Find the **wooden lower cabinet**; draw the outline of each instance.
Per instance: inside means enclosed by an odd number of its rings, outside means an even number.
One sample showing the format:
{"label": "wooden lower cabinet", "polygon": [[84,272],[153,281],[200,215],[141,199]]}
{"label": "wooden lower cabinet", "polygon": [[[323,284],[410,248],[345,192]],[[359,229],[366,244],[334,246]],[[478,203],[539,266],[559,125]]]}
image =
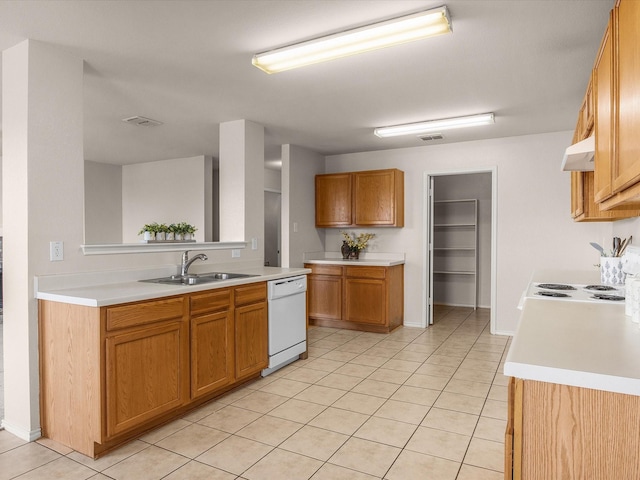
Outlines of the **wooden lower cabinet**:
{"label": "wooden lower cabinet", "polygon": [[105,342],[106,358],[106,396],[107,438],[114,437],[143,423],[148,420],[182,406],[189,400],[188,385],[188,324],[180,319],[176,321],[164,322],[114,335],[108,335]]}
{"label": "wooden lower cabinet", "polygon": [[[509,410],[506,435],[505,456],[505,479],[526,480],[552,480],[571,479],[600,480],[640,478],[640,460],[637,455],[640,448],[640,397],[637,396],[535,381],[511,379],[509,395]],[[511,460],[513,468],[508,468]]]}
{"label": "wooden lower cabinet", "polygon": [[233,314],[231,306],[232,290],[227,288],[190,296],[190,301],[191,377],[191,398],[198,398],[225,387],[233,383],[235,379],[234,365],[233,324]]}
{"label": "wooden lower cabinet", "polygon": [[266,302],[257,304],[249,305],[236,308],[235,314],[236,378],[241,379],[260,372],[268,366],[268,328],[266,318],[267,307]]}
{"label": "wooden lower cabinet", "polygon": [[315,325],[378,332],[389,332],[402,324],[404,303],[404,265],[398,265],[389,267],[375,266],[350,266],[306,264],[304,268],[312,268],[312,274],[308,276],[308,311],[309,323]]}
{"label": "wooden lower cabinet", "polygon": [[308,276],[307,281],[308,317],[316,320],[342,321],[342,313],[343,268],[339,266],[315,265],[306,264],[305,268],[312,268],[313,274]]}
{"label": "wooden lower cabinet", "polygon": [[249,377],[268,367],[268,330],[267,307],[267,292],[265,283],[237,288],[235,294],[235,355],[236,379]]}
{"label": "wooden lower cabinet", "polygon": [[91,457],[96,457],[156,426],[167,421],[257,375],[268,365],[266,282],[254,284],[109,307],[87,307],[43,300],[39,301],[41,393],[41,420],[43,435]]}

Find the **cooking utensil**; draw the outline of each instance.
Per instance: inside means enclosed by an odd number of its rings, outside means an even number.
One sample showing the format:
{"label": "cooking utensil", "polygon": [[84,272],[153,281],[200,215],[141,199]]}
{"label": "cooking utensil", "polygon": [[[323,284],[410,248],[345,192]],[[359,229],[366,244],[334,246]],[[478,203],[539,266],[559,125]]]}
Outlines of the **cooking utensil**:
{"label": "cooking utensil", "polygon": [[594,242],[590,242],[590,245],[594,248],[600,252],[601,256],[604,256],[604,249],[599,244]]}
{"label": "cooking utensil", "polygon": [[617,256],[622,256],[627,246],[631,241],[633,237],[631,236],[630,236],[623,241],[619,249],[619,255]]}
{"label": "cooking utensil", "polygon": [[621,243],[621,241],[620,237],[614,237],[613,240],[613,255],[614,257],[618,257],[619,255],[619,251]]}

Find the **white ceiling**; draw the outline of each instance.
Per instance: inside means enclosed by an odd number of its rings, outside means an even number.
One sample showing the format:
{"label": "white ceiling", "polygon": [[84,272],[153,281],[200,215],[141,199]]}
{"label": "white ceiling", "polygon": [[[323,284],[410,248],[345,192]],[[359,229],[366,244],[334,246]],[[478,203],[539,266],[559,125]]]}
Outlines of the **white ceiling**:
{"label": "white ceiling", "polygon": [[[42,1],[0,1],[0,51],[29,38],[55,44],[85,60],[85,158],[93,161],[123,164],[202,155],[218,156],[220,122],[247,119],[265,125],[266,160],[279,159],[281,144],[297,144],[324,154],[333,154],[426,145],[415,137],[380,139],[372,134],[373,127],[494,111],[496,125],[446,132],[445,139],[433,143],[454,142],[573,129],[597,50],[614,0],[448,0],[454,33],[269,76],[251,65],[252,54],[314,37],[441,5],[443,1],[377,0]],[[124,124],[120,119],[135,115],[147,116],[165,123],[153,129]]]}

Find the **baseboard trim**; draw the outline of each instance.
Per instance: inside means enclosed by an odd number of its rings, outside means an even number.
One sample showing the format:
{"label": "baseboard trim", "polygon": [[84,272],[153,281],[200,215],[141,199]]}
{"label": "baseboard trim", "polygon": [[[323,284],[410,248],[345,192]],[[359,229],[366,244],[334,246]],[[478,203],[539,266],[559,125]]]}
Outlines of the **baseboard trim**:
{"label": "baseboard trim", "polygon": [[6,431],[23,440],[28,442],[32,442],[42,437],[41,428],[36,429],[30,431],[12,424],[3,418],[1,425]]}

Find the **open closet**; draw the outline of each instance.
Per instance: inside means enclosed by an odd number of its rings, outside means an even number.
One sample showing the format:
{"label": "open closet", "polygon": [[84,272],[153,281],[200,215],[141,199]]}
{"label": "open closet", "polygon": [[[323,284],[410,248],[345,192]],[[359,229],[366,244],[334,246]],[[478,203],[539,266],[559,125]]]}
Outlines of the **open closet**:
{"label": "open closet", "polygon": [[429,226],[430,241],[429,246],[429,264],[430,306],[437,305],[478,308],[491,308],[491,245],[492,223],[492,176],[490,172],[481,172],[431,176],[431,187]]}

